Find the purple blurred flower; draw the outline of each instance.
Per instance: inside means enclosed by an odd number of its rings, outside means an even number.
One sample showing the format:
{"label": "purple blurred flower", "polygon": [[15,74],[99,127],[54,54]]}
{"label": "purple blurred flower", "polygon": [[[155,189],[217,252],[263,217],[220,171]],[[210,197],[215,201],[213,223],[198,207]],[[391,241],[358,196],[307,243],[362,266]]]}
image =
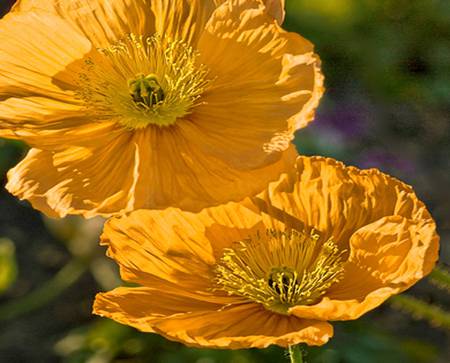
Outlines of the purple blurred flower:
{"label": "purple blurred flower", "polygon": [[370,111],[368,107],[360,102],[357,103],[350,101],[344,101],[337,107],[331,107],[319,113],[316,120],[311,126],[316,127],[319,132],[323,129],[327,129],[333,132],[338,133],[345,138],[358,138],[368,134],[370,131],[370,118],[369,120]]}
{"label": "purple blurred flower", "polygon": [[409,159],[405,158],[400,155],[391,153],[387,151],[380,149],[376,148],[365,151],[361,154],[357,161],[357,165],[362,168],[378,168],[386,172],[392,172],[398,175],[405,175],[413,173],[416,169],[416,167],[413,161]]}

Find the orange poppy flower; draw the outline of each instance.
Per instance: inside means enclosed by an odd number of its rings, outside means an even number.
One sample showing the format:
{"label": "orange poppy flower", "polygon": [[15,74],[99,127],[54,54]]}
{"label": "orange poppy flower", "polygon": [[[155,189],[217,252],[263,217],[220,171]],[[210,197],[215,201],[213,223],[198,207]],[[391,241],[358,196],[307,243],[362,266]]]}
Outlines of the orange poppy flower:
{"label": "orange poppy flower", "polygon": [[297,34],[285,32],[280,26],[284,15],[283,0],[257,0],[131,0],[110,1],[88,0],[21,0],[0,23],[0,136],[25,140],[32,148],[24,160],[9,172],[8,191],[22,199],[28,199],[34,207],[50,215],[80,214],[89,217],[96,215],[107,216],[140,208],[158,209],[173,206],[188,210],[195,210],[256,194],[293,164],[297,155],[291,143],[294,131],[310,122],[324,89],[319,59],[313,52],[313,45]]}
{"label": "orange poppy flower", "polygon": [[122,279],[136,283],[142,287],[121,287],[109,292],[98,294],[94,304],[94,313],[135,327],[146,332],[153,332],[188,345],[221,348],[265,347],[271,344],[286,346],[303,342],[312,345],[323,345],[334,333],[329,321],[355,319],[379,305],[388,298],[407,289],[432,270],[438,255],[438,239],[434,222],[426,208],[409,186],[374,169],[362,170],[344,165],[331,159],[316,157],[299,157],[294,168],[257,196],[243,201],[206,209],[197,214],[171,208],[159,213],[154,211],[136,211],[127,216],[112,219],[107,223],[101,240],[108,248],[108,255],[119,263]]}

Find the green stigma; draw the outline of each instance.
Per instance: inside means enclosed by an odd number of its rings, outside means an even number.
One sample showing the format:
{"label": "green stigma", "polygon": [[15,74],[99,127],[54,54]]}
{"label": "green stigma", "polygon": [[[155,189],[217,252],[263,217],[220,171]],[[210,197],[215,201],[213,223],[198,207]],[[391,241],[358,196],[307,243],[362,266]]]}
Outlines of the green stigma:
{"label": "green stigma", "polygon": [[164,91],[161,86],[156,75],[154,74],[150,74],[146,76],[143,74],[138,74],[134,80],[129,80],[128,83],[129,91],[132,98],[136,105],[145,108],[149,108],[160,103],[165,100],[165,96]]}

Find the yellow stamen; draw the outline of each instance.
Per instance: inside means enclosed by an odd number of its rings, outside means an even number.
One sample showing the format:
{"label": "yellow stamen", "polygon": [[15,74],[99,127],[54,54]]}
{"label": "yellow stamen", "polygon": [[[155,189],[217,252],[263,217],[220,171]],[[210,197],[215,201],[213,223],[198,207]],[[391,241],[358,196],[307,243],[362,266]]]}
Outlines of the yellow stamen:
{"label": "yellow stamen", "polygon": [[235,295],[244,297],[261,304],[267,309],[282,314],[287,314],[290,307],[297,305],[309,305],[318,301],[334,283],[338,282],[342,277],[345,251],[340,251],[332,239],[321,243],[319,235],[313,232],[309,235],[293,230],[286,232],[268,230],[266,236],[256,236],[247,240],[239,242],[236,247],[226,249],[219,263],[216,267],[216,281],[217,288],[225,291],[230,295]]}
{"label": "yellow stamen", "polygon": [[207,68],[197,62],[198,54],[189,46],[182,41],[165,39],[157,35],[145,38],[141,36],[130,35],[123,40],[107,48],[100,49],[98,54],[86,60],[85,69],[80,75],[80,86],[78,92],[79,97],[84,101],[89,111],[94,113],[100,119],[114,119],[126,128],[137,129],[144,128],[150,125],[167,126],[174,124],[177,120],[191,113],[193,108],[199,104],[199,99],[210,82],[207,78]]}

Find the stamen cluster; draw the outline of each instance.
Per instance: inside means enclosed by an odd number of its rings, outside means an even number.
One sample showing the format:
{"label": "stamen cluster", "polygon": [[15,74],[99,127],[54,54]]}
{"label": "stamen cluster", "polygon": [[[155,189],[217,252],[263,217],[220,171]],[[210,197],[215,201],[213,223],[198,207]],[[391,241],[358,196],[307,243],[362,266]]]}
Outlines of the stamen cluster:
{"label": "stamen cluster", "polygon": [[319,235],[314,232],[307,234],[293,230],[285,232],[267,230],[266,235],[262,237],[258,235],[247,240],[239,242],[236,247],[225,249],[223,256],[215,269],[217,289],[226,291],[230,295],[238,295],[263,305],[266,309],[283,314],[287,314],[289,308],[296,305],[307,305],[315,303],[331,286],[342,278],[345,249],[341,252],[332,239],[322,242]]}
{"label": "stamen cluster", "polygon": [[190,113],[195,106],[199,104],[199,99],[210,81],[207,77],[208,72],[205,66],[197,62],[198,54],[188,45],[180,40],[165,39],[157,35],[149,37],[137,36],[131,34],[123,40],[107,48],[100,49],[97,53],[85,61],[84,71],[80,75],[78,95],[84,102],[89,111],[95,113],[98,119],[117,119],[119,123],[127,128],[136,129],[144,128],[151,124],[162,126],[168,126],[174,124],[176,120]]}

